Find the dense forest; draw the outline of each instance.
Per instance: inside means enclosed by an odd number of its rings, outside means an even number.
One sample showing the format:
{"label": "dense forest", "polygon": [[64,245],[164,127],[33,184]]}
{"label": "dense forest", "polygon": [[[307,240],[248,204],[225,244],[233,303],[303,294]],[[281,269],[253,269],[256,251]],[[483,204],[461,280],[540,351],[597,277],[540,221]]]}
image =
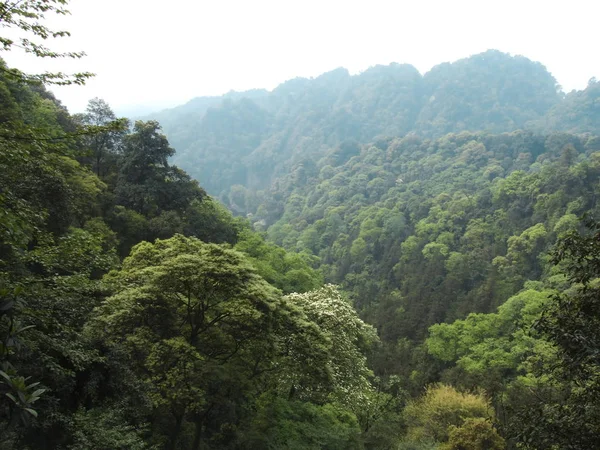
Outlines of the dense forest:
{"label": "dense forest", "polygon": [[[26,73],[0,62],[0,450],[34,449],[223,449],[540,450],[600,448],[600,224],[593,219],[600,215],[600,83],[592,79],[586,89],[565,94],[541,64],[493,50],[464,60],[439,65],[423,76],[409,65],[376,66],[355,77],[340,69],[314,79],[294,79],[269,92],[260,90],[202,98],[144,120],[119,119],[104,100],[92,98],[83,114],[71,114],[51,92],[52,86],[84,83],[92,74]],[[64,0],[0,2],[2,25],[33,35],[21,41],[0,37],[0,51],[19,46],[42,58],[80,58],[80,53],[57,53],[35,42],[64,35],[43,25],[44,15],[66,13]]]}
{"label": "dense forest", "polygon": [[414,134],[423,138],[439,138],[448,133],[473,132],[503,133],[524,129],[543,134],[559,131],[574,133],[600,134],[598,102],[600,83],[591,78],[587,89],[564,94],[554,77],[539,63],[492,50],[455,62],[438,65],[423,76],[413,66],[396,64],[373,67],[353,77],[344,69],[338,69],[313,79],[292,79],[270,91],[231,92],[221,97],[199,97],[182,106],[150,115],[148,119],[159,120],[178,153],[173,160],[202,183],[203,187],[238,213],[255,213],[256,201],[244,206],[238,200],[239,192],[249,188],[252,195],[268,189],[275,180],[303,162],[318,159],[328,150],[347,142],[369,143],[381,138]]}

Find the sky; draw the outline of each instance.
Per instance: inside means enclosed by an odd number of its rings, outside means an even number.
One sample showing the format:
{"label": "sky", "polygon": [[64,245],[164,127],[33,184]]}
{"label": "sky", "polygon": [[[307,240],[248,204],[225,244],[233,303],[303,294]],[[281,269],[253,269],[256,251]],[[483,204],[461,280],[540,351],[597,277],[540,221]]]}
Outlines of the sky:
{"label": "sky", "polygon": [[258,88],[272,89],[285,80],[297,77],[314,77],[339,67],[358,73],[376,64],[409,63],[424,73],[440,62],[453,61],[494,48],[514,55],[519,54],[544,64],[566,91],[585,88],[589,79],[600,76],[597,24],[600,2],[593,0],[501,0],[363,0],[159,0],[70,0],[70,17],[47,17],[48,26],[70,30],[72,37],[46,43],[54,49],[86,52],[87,56],[77,61],[35,59],[15,52],[4,52],[0,55],[11,65],[30,72],[50,70],[95,72],[96,76],[83,87],[74,86],[52,89],[72,113],[83,111],[89,99],[99,97],[107,101],[118,114],[135,115],[182,104],[195,97]]}

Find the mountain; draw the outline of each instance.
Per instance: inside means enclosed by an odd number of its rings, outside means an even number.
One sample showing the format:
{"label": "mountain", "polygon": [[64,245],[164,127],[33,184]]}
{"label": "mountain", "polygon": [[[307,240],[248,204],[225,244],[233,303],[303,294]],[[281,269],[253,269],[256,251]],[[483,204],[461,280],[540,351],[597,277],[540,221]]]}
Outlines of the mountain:
{"label": "mountain", "polygon": [[[179,108],[157,114],[183,154],[177,157],[159,122],[119,120],[106,101],[92,98],[83,114],[71,115],[44,85],[82,83],[92,74],[30,73],[0,65],[0,449],[234,450],[238,449],[353,450],[583,450],[598,449],[600,388],[600,189],[599,84],[593,79],[585,90],[564,95],[542,64],[491,51],[449,64],[439,65],[423,76],[410,65],[376,66],[356,76],[341,68],[314,79],[293,79],[271,91],[257,90],[196,99]],[[67,0],[0,3],[3,25],[44,40],[70,34],[43,26],[44,14],[65,15]],[[0,36],[4,52],[16,46],[43,58],[78,57],[80,53],[57,53],[28,39],[13,40]],[[171,160],[181,161],[227,204],[228,210]]]}
{"label": "mountain", "polygon": [[[587,311],[587,297],[596,299],[597,255],[594,238],[577,217],[600,215],[598,181],[600,174],[599,84],[593,79],[585,90],[564,94],[544,66],[521,57],[490,51],[454,62],[438,65],[423,76],[410,65],[376,66],[354,77],[341,68],[313,79],[294,79],[257,98],[224,99],[197,115],[193,126],[166,128],[182,151],[177,162],[193,173],[236,214],[244,214],[269,240],[312,261],[327,282],[340,285],[363,319],[376,327],[383,344],[372,358],[373,371],[384,380],[398,376],[398,386],[419,400],[403,409],[408,428],[399,448],[420,448],[422,435],[449,441],[455,438],[424,429],[436,420],[415,418],[427,414],[429,401],[447,407],[455,401],[441,381],[465,392],[486,389],[497,415],[495,421],[503,437],[519,442],[525,436],[533,436],[533,448],[550,448],[562,439],[553,429],[556,422],[577,423],[578,448],[588,448],[597,435],[598,421],[586,412],[597,400],[593,394],[579,395],[572,389],[580,383],[591,387],[599,378],[572,374],[576,365],[568,352],[581,352],[578,332],[593,341],[598,323]],[[494,431],[476,428],[457,430],[455,448],[504,448],[504,443],[481,437]],[[463,444],[476,435],[486,442]],[[583,288],[570,284],[583,279]],[[582,266],[580,255],[591,264]]]}
{"label": "mountain", "polygon": [[[450,132],[471,131],[507,132],[525,128],[549,130],[558,128],[559,118],[569,113],[559,106],[566,102],[577,110],[580,100],[575,94],[569,94],[564,99],[553,76],[541,64],[520,56],[512,56],[494,50],[490,51],[451,63],[440,64],[423,76],[411,65],[393,64],[373,67],[357,75],[350,75],[347,70],[340,68],[313,79],[298,78],[285,82],[272,91],[258,90],[227,94],[221,97],[199,97],[179,107],[148,116],[161,122],[170,141],[178,151],[175,161],[200,181],[210,193],[226,200],[232,186],[237,185],[256,191],[268,189],[276,178],[289,172],[294,165],[347,141],[368,142],[380,137],[412,134],[433,139]],[[590,129],[594,126],[591,120],[583,129]],[[554,119],[545,116],[551,112]]]}
{"label": "mountain", "polygon": [[573,133],[591,133],[596,135],[600,135],[600,81],[592,78],[585,89],[580,91],[575,90],[567,94],[562,101],[554,105],[543,118],[543,119],[534,125],[534,128],[544,131],[556,130]]}

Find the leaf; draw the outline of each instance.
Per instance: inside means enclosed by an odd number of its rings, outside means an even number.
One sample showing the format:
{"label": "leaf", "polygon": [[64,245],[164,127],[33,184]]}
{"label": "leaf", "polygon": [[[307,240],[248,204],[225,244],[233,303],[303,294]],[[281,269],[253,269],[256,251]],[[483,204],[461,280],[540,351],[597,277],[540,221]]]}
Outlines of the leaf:
{"label": "leaf", "polygon": [[34,409],[28,408],[24,408],[24,410],[28,412],[33,416],[37,418],[38,417],[38,413]]}
{"label": "leaf", "polygon": [[[45,390],[47,389],[39,389],[37,390],[31,394],[31,397],[37,397],[36,400],[39,399],[40,395],[47,391]],[[32,399],[31,401],[33,401]]]}
{"label": "leaf", "polygon": [[35,328],[35,325],[29,325],[24,327],[23,327],[17,330],[16,329],[16,333],[20,333],[28,329]]}
{"label": "leaf", "polygon": [[0,376],[1,376],[6,379],[9,383],[12,383],[12,379],[11,378],[8,374],[1,370],[0,371]]}

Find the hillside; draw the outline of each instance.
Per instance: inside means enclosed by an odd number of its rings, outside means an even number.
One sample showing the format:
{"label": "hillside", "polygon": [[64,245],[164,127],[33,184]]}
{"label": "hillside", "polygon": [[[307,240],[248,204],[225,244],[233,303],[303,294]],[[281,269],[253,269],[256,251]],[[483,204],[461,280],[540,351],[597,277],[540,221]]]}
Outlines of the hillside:
{"label": "hillside", "polygon": [[[600,432],[600,155],[598,83],[592,79],[585,90],[564,95],[544,67],[527,59],[490,51],[450,64],[441,64],[423,76],[410,65],[376,66],[354,77],[341,68],[314,79],[292,79],[272,91],[258,90],[200,99],[157,115],[167,129],[178,153],[156,120],[119,119],[105,101],[94,97],[82,114],[70,114],[48,88],[84,84],[93,73],[26,72],[0,64],[0,450],[241,450],[518,450],[597,449]],[[0,35],[0,52],[18,48],[41,59],[82,58],[82,52],[58,53],[41,43],[71,34],[45,27],[45,17],[68,15],[66,0],[0,2],[1,29],[20,36],[19,41]]]}
{"label": "hillside", "polygon": [[[353,77],[342,68],[313,79],[292,79],[270,92],[259,91],[254,98],[225,99],[196,116],[195,123],[166,130],[182,138],[175,143],[185,149],[179,160],[236,214],[246,214],[257,230],[264,231],[269,240],[310,260],[327,281],[341,286],[363,319],[377,328],[383,346],[371,357],[373,370],[386,381],[399,374],[398,387],[417,397],[423,387],[441,380],[463,390],[485,389],[492,398],[497,423],[505,438],[518,441],[525,434],[551,447],[562,440],[550,431],[555,420],[575,420],[596,425],[595,418],[576,409],[594,402],[594,397],[570,393],[574,383],[594,384],[596,378],[570,378],[571,364],[553,352],[551,342],[561,346],[568,338],[560,334],[568,323],[543,318],[542,311],[562,312],[547,299],[558,292],[574,295],[564,274],[577,272],[579,266],[564,264],[565,254],[553,250],[587,232],[578,217],[598,217],[600,128],[597,80],[591,80],[585,90],[563,94],[544,67],[527,59],[491,51],[449,64],[440,64],[422,77],[412,65],[377,66]],[[575,425],[583,449],[593,441],[595,425]],[[409,428],[402,441],[409,448],[419,440],[411,436],[410,402],[404,414]],[[572,409],[556,410],[563,400]],[[558,388],[549,391],[548,376]],[[177,110],[162,112],[167,118]]]}
{"label": "hillside", "polygon": [[[285,82],[270,92],[262,90],[228,94],[222,97],[197,98],[180,107],[158,113],[149,117],[161,121],[169,139],[178,151],[175,161],[200,181],[210,194],[218,196],[226,203],[232,186],[240,185],[253,191],[267,190],[276,178],[289,172],[294,165],[347,141],[370,142],[376,138],[402,136],[412,132],[420,137],[435,138],[450,132],[483,131],[498,133],[524,129],[547,133],[552,131],[585,132],[598,132],[594,81],[586,91],[564,95],[558,89],[556,81],[540,63],[490,50],[484,53],[451,63],[440,64],[423,76],[411,65],[375,66],[358,75],[351,75],[344,69],[338,69],[313,79],[296,79]],[[576,119],[585,115],[585,120]]]}
{"label": "hillside", "polygon": [[[567,359],[564,365],[550,342],[566,345],[580,357],[582,340],[592,353],[597,341],[588,342],[587,332],[596,339],[597,316],[588,312],[597,308],[597,238],[579,220],[580,216],[599,217],[600,141],[599,137],[561,133],[538,135],[526,131],[498,134],[461,132],[433,140],[410,136],[379,140],[370,144],[336,148],[310,164],[305,163],[277,181],[251,218],[256,228],[265,230],[269,240],[314,259],[327,282],[340,284],[363,319],[377,328],[383,347],[372,358],[372,369],[381,377],[399,376],[398,385],[414,396],[440,380],[467,392],[483,388],[492,397],[497,421],[504,437],[519,440],[523,434],[555,444],[557,437],[549,431],[556,420],[577,420],[581,450],[593,442],[597,423],[590,413],[576,413],[578,407],[595,403],[595,396],[570,391],[576,383],[593,384],[598,380],[592,374],[576,379],[571,374],[578,361]],[[572,303],[578,288],[566,274],[570,272],[587,281],[585,303]],[[580,232],[587,237],[571,257],[571,246],[578,241]],[[550,297],[563,294],[563,303],[554,304]],[[559,389],[549,389],[549,378]],[[441,406],[453,400],[441,397]],[[560,410],[563,401],[571,406]],[[574,439],[568,434],[563,443]]]}
{"label": "hillside", "polygon": [[[327,281],[343,285],[352,295],[356,307],[376,325],[383,338],[393,342],[400,338],[421,339],[430,324],[462,318],[470,312],[490,312],[523,287],[525,280],[541,280],[545,271],[543,257],[566,225],[582,214],[596,212],[599,139],[559,133],[545,136],[521,131],[497,135],[465,132],[431,140],[410,136],[360,146],[356,154],[337,164],[328,156],[315,163],[313,171],[300,180],[296,173],[285,176],[252,219],[269,221],[283,213],[266,231],[270,240],[289,249],[318,256]],[[511,241],[529,240],[528,256],[511,257]],[[389,308],[402,313],[390,314]]]}

